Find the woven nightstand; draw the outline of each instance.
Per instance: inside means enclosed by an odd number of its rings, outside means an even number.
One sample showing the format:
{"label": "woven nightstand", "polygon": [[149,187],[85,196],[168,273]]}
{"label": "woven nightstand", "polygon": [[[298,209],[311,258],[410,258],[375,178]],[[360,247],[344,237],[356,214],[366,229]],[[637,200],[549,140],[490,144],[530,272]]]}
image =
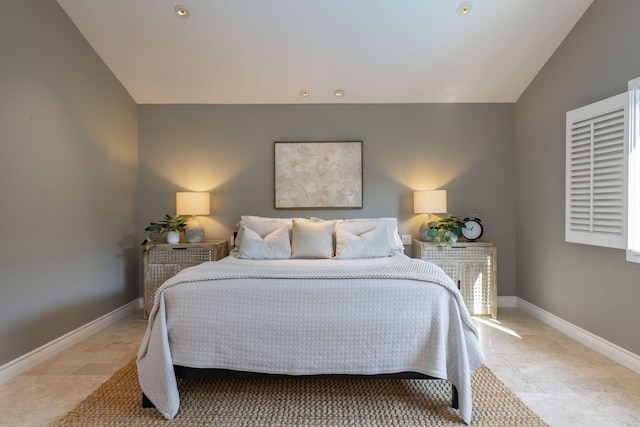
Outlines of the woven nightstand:
{"label": "woven nightstand", "polygon": [[144,273],[144,317],[147,318],[152,307],[156,290],[168,279],[183,269],[195,265],[208,261],[216,261],[228,255],[229,251],[228,241],[224,240],[213,240],[195,244],[156,244],[149,250],[144,253],[143,263]]}
{"label": "woven nightstand", "polygon": [[413,239],[413,257],[434,263],[442,268],[454,281],[458,286],[469,311],[473,315],[481,315],[490,314],[493,318],[497,318],[497,249],[495,243],[483,242],[462,242],[451,245],[438,245]]}

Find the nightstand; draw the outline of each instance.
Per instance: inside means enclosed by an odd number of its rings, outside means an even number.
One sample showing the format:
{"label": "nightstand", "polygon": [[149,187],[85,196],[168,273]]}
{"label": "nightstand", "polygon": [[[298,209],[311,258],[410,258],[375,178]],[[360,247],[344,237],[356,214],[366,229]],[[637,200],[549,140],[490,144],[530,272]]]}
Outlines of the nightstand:
{"label": "nightstand", "polygon": [[418,240],[413,240],[413,257],[434,263],[442,268],[454,281],[458,286],[469,311],[473,315],[483,315],[490,314],[493,318],[497,318],[497,249],[495,243],[485,242],[458,242],[451,245],[441,244],[435,244]]}
{"label": "nightstand", "polygon": [[208,261],[216,261],[228,255],[229,247],[227,240],[212,240],[193,244],[156,244],[144,253],[143,262],[144,286],[144,317],[147,318],[153,305],[155,292],[165,281],[187,267],[193,266]]}

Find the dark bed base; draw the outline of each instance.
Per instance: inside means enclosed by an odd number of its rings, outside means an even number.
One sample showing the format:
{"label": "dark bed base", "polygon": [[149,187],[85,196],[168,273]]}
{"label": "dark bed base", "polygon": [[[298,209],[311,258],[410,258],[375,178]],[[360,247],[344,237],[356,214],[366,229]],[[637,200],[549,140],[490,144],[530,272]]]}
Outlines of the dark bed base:
{"label": "dark bed base", "polygon": [[[217,369],[206,369],[192,368],[174,365],[174,370],[177,378],[184,379],[270,379],[293,378],[331,378],[344,379],[348,378],[387,379],[438,379],[433,377],[415,372],[405,372],[388,374],[366,375],[330,374],[295,376],[291,375],[259,373]],[[458,400],[458,393],[456,388],[452,383],[452,395],[451,406],[455,409],[459,409]],[[154,408],[153,403],[142,393],[142,408]]]}

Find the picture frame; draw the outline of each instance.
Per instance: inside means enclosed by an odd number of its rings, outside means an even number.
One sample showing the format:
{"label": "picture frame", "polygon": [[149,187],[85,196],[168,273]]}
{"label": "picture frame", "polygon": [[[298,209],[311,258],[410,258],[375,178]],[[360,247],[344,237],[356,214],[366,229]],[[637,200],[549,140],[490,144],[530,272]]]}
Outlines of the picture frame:
{"label": "picture frame", "polygon": [[274,209],[361,209],[363,205],[363,164],[362,141],[276,141],[274,145]]}

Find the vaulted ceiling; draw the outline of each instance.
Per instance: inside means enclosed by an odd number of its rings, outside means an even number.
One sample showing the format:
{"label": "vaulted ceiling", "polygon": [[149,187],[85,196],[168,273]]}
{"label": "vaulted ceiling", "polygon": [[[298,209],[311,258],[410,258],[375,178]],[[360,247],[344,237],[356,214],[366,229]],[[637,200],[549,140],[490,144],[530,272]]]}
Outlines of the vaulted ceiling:
{"label": "vaulted ceiling", "polygon": [[[100,57],[139,104],[192,103],[211,104],[365,103],[515,102],[589,6],[593,0],[353,0],[57,0]],[[176,7],[187,10],[183,17],[176,13]],[[343,90],[343,96],[335,96],[335,90]]]}

